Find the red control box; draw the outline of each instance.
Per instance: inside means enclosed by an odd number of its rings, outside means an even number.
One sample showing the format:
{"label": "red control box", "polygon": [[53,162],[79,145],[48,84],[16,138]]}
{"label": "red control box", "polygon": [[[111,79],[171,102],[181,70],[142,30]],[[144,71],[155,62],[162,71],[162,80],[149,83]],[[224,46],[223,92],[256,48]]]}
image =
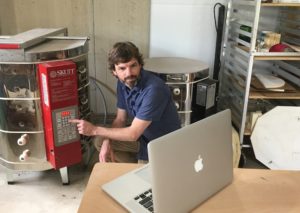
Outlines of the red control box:
{"label": "red control box", "polygon": [[50,62],[37,65],[39,70],[38,70],[42,111],[47,159],[53,166],[56,169],[75,164],[80,162],[82,158],[80,138],[75,124],[67,122],[70,119],[78,118],[78,100],[76,64],[71,61],[59,61],[55,62]]}

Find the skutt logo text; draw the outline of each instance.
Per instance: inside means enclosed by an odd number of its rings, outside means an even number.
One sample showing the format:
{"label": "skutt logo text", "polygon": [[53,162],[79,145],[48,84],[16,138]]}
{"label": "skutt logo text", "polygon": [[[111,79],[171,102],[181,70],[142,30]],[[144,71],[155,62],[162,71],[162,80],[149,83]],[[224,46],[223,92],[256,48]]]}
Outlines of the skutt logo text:
{"label": "skutt logo text", "polygon": [[50,77],[53,78],[66,76],[70,75],[74,75],[73,74],[75,70],[74,68],[70,69],[66,69],[53,71],[50,72]]}

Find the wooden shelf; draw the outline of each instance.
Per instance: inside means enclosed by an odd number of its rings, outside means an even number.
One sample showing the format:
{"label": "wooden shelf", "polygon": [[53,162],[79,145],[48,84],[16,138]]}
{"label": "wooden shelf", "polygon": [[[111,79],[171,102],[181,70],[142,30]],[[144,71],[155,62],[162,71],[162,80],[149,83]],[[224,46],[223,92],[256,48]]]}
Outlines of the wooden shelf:
{"label": "wooden shelf", "polygon": [[283,99],[296,100],[300,100],[300,91],[294,92],[271,92],[265,91],[267,92],[250,91],[249,98],[252,99]]}
{"label": "wooden shelf", "polygon": [[300,3],[261,3],[261,6],[274,7],[300,7]]}
{"label": "wooden shelf", "polygon": [[281,60],[292,61],[292,60],[296,61],[300,60],[300,56],[254,56],[254,59],[257,60]]}
{"label": "wooden shelf", "polygon": [[[239,45],[236,45],[236,47],[242,50],[250,55],[251,53],[254,57],[254,60],[290,60],[300,60],[300,52],[254,52],[256,51],[250,52],[250,51],[248,47]],[[299,6],[300,8],[300,5]]]}
{"label": "wooden shelf", "polygon": [[300,53],[298,52],[269,52],[263,53],[265,52],[254,52],[253,55],[255,60],[300,60]]}
{"label": "wooden shelf", "polygon": [[245,136],[250,136],[252,133],[251,129],[245,128],[244,133]]}

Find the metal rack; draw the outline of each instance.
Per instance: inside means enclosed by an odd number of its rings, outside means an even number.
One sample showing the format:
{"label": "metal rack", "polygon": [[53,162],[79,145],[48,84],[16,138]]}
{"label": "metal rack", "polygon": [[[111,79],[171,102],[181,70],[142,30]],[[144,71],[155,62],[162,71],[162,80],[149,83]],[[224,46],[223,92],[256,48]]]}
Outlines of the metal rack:
{"label": "metal rack", "polygon": [[[232,121],[234,125],[239,131],[240,142],[242,147],[247,145],[244,142],[244,135],[251,135],[251,129],[248,124],[251,118],[250,114],[259,110],[264,113],[278,105],[286,105],[299,106],[300,92],[300,84],[296,84],[300,78],[300,52],[260,52],[257,47],[261,32],[267,30],[281,33],[281,41],[300,46],[300,30],[299,26],[300,16],[300,3],[262,3],[261,0],[231,0],[228,5],[222,57],[221,62],[219,102],[218,106],[220,109],[229,108],[232,110]],[[254,91],[250,83],[254,80],[253,73],[268,72],[280,76],[285,80],[293,85],[295,89],[292,93],[284,92]],[[293,83],[287,76],[293,71]]]}

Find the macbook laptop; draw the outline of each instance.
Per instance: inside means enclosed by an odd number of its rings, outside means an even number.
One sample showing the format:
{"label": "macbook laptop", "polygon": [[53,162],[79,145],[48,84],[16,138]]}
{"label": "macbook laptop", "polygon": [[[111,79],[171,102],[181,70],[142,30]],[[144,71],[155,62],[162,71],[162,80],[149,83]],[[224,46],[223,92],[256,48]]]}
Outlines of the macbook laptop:
{"label": "macbook laptop", "polygon": [[189,212],[230,183],[233,177],[233,160],[232,141],[231,118],[230,110],[225,110],[192,124],[186,126],[178,130],[151,141],[148,145],[149,163],[142,167],[125,174],[103,185],[102,189],[123,206],[130,212],[135,212],[140,213],[144,212],[173,213]]}

